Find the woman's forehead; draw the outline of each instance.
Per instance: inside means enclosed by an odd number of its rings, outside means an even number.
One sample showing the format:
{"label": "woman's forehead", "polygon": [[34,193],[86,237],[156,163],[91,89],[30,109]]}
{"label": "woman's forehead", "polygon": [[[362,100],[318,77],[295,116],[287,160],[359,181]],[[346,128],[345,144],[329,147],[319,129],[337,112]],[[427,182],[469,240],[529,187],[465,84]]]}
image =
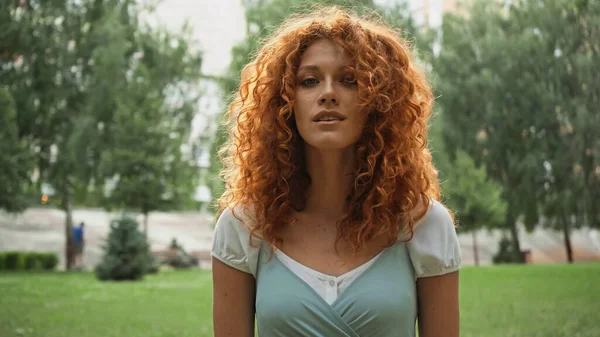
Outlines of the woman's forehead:
{"label": "woman's forehead", "polygon": [[337,65],[348,66],[351,62],[351,58],[341,45],[329,39],[322,38],[311,43],[301,56],[299,68],[299,71],[304,68],[308,68],[320,65]]}

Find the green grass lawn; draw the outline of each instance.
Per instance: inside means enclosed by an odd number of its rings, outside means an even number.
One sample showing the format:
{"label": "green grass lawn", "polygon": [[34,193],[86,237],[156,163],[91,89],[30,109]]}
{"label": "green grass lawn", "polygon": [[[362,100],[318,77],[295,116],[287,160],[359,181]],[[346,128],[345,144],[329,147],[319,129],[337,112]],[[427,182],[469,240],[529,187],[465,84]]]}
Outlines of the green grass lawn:
{"label": "green grass lawn", "polygon": [[[196,271],[166,272],[149,276],[143,282],[105,283],[97,281],[91,273],[0,274],[0,336],[79,337],[92,337],[211,336],[211,272]],[[546,337],[600,337],[600,263],[590,264],[483,267],[478,268],[466,267],[461,271],[461,337],[494,337],[533,336]]]}

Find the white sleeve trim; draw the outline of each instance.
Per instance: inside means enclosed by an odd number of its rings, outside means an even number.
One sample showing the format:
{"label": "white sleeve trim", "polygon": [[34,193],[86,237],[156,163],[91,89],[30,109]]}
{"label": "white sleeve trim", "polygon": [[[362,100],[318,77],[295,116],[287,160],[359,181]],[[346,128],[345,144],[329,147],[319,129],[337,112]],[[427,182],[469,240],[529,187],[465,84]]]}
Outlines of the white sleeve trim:
{"label": "white sleeve trim", "polygon": [[225,264],[233,268],[246,273],[251,274],[249,267],[248,269],[247,259],[244,259],[244,262],[233,262],[234,260],[229,257],[230,258],[224,256],[217,252],[211,252],[211,256],[214,257]]}
{"label": "white sleeve trim", "polygon": [[436,270],[429,270],[425,269],[422,271],[420,276],[417,276],[417,278],[423,278],[430,277],[439,276],[451,273],[460,270],[461,266],[460,264],[456,264],[458,265],[446,266],[442,267]]}

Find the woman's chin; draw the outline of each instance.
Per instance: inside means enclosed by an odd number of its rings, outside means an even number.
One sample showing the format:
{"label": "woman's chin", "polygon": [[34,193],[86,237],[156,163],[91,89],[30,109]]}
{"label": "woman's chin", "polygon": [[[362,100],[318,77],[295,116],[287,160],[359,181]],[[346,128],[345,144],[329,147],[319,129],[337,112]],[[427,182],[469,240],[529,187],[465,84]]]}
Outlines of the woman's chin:
{"label": "woman's chin", "polygon": [[306,144],[311,148],[316,150],[325,151],[339,151],[346,150],[353,147],[356,142],[352,142],[347,140],[337,139],[332,137],[328,139],[322,139],[310,141],[306,141]]}

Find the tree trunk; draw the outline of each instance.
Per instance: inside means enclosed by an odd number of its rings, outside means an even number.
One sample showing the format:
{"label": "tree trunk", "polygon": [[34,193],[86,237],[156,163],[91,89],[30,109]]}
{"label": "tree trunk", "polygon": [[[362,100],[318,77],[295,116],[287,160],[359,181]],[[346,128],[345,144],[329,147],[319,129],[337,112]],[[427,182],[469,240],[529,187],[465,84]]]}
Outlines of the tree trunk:
{"label": "tree trunk", "polygon": [[70,270],[73,266],[74,262],[73,232],[73,227],[71,194],[71,186],[68,177],[65,177],[65,184],[63,209],[65,212],[66,217],[65,222],[65,233],[66,237],[65,244],[65,266],[66,270]]}
{"label": "tree trunk", "polygon": [[507,212],[506,222],[507,221],[506,225],[510,230],[513,243],[513,250],[515,255],[515,261],[521,263],[525,263],[524,257],[521,251],[519,238],[518,233],[517,223],[511,210]]}
{"label": "tree trunk", "polygon": [[148,213],[144,213],[143,228],[144,235],[147,241],[148,237]]}
{"label": "tree trunk", "polygon": [[570,227],[567,219],[563,218],[563,226],[564,241],[566,250],[567,258],[568,263],[573,263],[573,255],[571,242],[570,237]]}
{"label": "tree trunk", "polygon": [[472,232],[473,245],[473,249],[475,264],[477,266],[479,266],[478,246],[477,242],[476,233],[478,231],[474,230]]}

